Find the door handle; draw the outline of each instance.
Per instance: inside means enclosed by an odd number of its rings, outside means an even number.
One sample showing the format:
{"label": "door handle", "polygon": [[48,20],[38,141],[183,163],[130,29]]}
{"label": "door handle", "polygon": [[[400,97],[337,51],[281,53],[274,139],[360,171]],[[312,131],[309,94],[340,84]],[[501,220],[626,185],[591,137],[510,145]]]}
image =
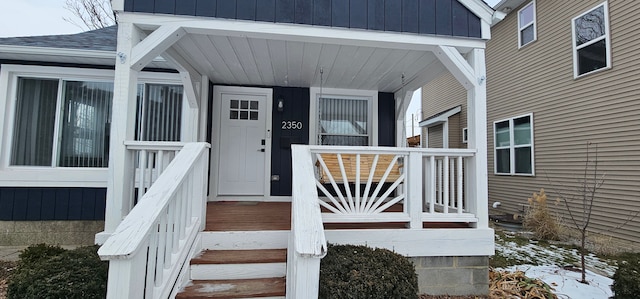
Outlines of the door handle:
{"label": "door handle", "polygon": [[258,149],[259,152],[265,152],[265,150],[263,147],[262,149]]}

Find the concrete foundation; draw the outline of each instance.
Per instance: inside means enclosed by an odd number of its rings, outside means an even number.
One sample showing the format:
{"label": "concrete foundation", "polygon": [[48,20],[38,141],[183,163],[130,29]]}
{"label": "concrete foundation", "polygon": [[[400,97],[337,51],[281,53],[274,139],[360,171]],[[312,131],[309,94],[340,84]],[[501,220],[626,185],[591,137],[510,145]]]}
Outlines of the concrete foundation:
{"label": "concrete foundation", "polygon": [[444,256],[442,257],[418,257],[410,258],[415,266],[418,277],[419,292],[431,295],[448,295],[461,296],[468,295],[487,296],[489,292],[489,256],[470,256],[456,257]]}
{"label": "concrete foundation", "polygon": [[104,229],[104,221],[0,221],[0,246],[22,246],[43,243],[54,245],[93,245],[95,234]]}

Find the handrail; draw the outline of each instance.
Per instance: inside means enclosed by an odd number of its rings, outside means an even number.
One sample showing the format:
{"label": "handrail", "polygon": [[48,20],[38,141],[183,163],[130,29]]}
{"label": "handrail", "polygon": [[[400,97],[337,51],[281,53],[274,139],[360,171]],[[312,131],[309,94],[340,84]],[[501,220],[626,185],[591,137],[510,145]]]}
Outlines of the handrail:
{"label": "handrail", "polygon": [[326,254],[327,246],[321,214],[320,207],[317,200],[318,196],[316,188],[308,188],[315,185],[312,158],[307,146],[292,145],[293,180],[292,185],[292,221],[287,264],[287,298],[318,298],[318,288],[320,261]]}
{"label": "handrail", "polygon": [[120,224],[111,236],[98,251],[101,259],[110,261],[110,265],[107,298],[161,298],[172,290],[181,269],[188,258],[188,252],[196,238],[197,232],[203,228],[206,199],[206,174],[208,167],[208,149],[210,145],[206,143],[188,143],[183,148]]}

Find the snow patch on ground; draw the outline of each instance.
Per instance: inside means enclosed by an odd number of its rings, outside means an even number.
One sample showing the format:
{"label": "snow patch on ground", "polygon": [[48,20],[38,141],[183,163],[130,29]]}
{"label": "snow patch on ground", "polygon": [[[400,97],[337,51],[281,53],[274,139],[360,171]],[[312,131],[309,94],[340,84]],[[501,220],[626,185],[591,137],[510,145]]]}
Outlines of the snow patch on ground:
{"label": "snow patch on ground", "polygon": [[523,264],[496,270],[505,270],[510,272],[521,271],[528,277],[542,280],[554,289],[554,293],[561,299],[606,299],[612,296],[611,286],[613,282],[611,278],[618,268],[592,254],[585,256],[586,270],[586,279],[590,284],[580,284],[581,275],[579,271],[564,269],[566,265],[579,266],[580,257],[578,249],[570,249],[553,245],[541,246],[537,242],[532,240],[527,244],[521,245],[509,239],[514,237],[507,233],[503,239],[496,234],[496,252],[504,256],[518,261]]}
{"label": "snow patch on ground", "polygon": [[556,266],[545,266],[519,265],[501,269],[511,272],[520,271],[524,272],[527,277],[539,279],[543,281],[553,288],[556,295],[561,299],[607,299],[613,295],[610,287],[614,280],[587,270],[586,279],[590,284],[584,284],[579,282],[582,273],[569,270]]}

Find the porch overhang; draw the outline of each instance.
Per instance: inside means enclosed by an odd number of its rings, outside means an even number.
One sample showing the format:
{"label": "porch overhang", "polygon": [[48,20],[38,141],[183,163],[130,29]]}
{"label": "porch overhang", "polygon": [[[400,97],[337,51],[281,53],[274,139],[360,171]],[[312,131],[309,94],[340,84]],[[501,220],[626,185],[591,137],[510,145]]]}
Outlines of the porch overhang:
{"label": "porch overhang", "polygon": [[461,106],[457,106],[457,107],[452,108],[432,116],[426,119],[419,122],[419,126],[428,128],[434,126],[444,123],[452,116],[456,114],[461,112]]}

